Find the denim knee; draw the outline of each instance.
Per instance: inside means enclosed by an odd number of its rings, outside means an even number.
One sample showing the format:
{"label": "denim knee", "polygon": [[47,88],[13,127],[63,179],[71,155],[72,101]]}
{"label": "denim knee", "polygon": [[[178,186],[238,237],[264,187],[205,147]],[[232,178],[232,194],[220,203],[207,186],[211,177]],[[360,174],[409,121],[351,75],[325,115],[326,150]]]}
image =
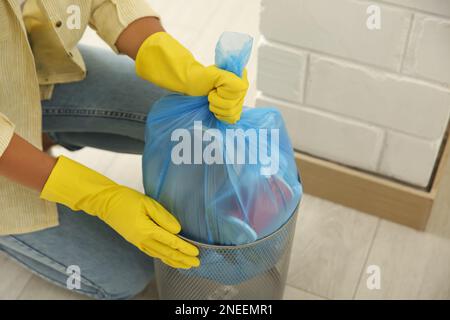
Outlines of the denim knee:
{"label": "denim knee", "polygon": [[133,298],[139,294],[144,291],[148,284],[148,282],[144,282],[140,283],[136,283],[122,284],[115,286],[114,282],[110,284],[98,289],[96,293],[89,295],[95,299],[104,300],[127,300]]}

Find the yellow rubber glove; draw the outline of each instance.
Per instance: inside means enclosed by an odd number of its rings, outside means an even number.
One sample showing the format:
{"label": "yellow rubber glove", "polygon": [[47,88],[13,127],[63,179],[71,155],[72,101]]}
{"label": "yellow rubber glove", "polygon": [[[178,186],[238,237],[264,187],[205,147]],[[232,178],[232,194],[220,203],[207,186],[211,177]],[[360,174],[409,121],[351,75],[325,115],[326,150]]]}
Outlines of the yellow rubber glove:
{"label": "yellow rubber glove", "polygon": [[177,220],[157,202],[141,193],[127,187],[119,185],[106,177],[82,165],[63,156],[60,156],[41,193],[41,198],[66,205],[73,210],[82,210],[90,215],[97,216],[109,225],[128,241],[144,252],[153,257],[158,258],[172,267],[185,269],[195,266],[199,266],[198,249],[194,246],[176,236],[181,228]]}
{"label": "yellow rubber glove", "polygon": [[207,96],[210,103],[210,109],[218,119],[230,123],[234,123],[238,121],[242,112],[244,99],[249,86],[245,70],[242,79],[230,72],[222,70],[214,66],[205,67],[197,61],[191,53],[176,40],[168,34],[164,32],[157,32],[146,39],[141,46],[136,57],[136,72],[142,78],[166,89],[177,92],[193,96]]}

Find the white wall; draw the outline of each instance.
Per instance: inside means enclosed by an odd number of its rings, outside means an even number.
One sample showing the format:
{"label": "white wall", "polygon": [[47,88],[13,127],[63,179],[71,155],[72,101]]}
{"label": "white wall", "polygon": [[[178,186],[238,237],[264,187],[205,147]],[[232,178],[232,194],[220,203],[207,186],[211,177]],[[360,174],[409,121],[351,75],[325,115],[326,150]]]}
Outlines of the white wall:
{"label": "white wall", "polygon": [[[428,184],[449,118],[450,102],[450,0],[386,0],[382,1],[350,0],[263,0],[260,27],[262,35],[259,49],[257,106],[276,105],[283,113],[295,148],[337,162],[378,173],[423,187]],[[381,30],[369,30],[365,24],[369,15],[366,11],[368,6],[376,4],[381,10]]]}

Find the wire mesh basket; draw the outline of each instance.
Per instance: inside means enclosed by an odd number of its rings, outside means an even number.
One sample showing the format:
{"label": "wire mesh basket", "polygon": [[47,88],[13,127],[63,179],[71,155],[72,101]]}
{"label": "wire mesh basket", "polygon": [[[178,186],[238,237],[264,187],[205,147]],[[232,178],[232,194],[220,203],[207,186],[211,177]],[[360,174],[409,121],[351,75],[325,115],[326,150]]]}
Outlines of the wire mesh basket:
{"label": "wire mesh basket", "polygon": [[201,266],[190,270],[174,269],[157,260],[155,262],[155,271],[158,291],[160,299],[175,300],[227,300],[231,299],[248,300],[273,300],[282,298],[287,275],[293,238],[297,216],[298,206],[295,212],[285,224],[272,234],[253,243],[237,246],[219,246],[199,243],[185,239],[198,247],[200,251]]}

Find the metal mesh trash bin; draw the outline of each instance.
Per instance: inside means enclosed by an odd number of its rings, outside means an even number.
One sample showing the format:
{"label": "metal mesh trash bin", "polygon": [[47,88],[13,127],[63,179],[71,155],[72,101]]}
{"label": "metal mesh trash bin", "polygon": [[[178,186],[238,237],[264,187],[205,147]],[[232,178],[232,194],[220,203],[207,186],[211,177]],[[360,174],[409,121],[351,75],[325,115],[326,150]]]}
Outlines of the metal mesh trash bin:
{"label": "metal mesh trash bin", "polygon": [[188,240],[200,249],[201,267],[188,270],[175,269],[157,260],[155,264],[155,271],[158,291],[160,299],[217,300],[237,299],[241,300],[258,299],[282,299],[289,263],[292,244],[297,216],[298,206],[295,212],[285,224],[274,233],[253,243],[237,246],[219,246],[204,244]]}

